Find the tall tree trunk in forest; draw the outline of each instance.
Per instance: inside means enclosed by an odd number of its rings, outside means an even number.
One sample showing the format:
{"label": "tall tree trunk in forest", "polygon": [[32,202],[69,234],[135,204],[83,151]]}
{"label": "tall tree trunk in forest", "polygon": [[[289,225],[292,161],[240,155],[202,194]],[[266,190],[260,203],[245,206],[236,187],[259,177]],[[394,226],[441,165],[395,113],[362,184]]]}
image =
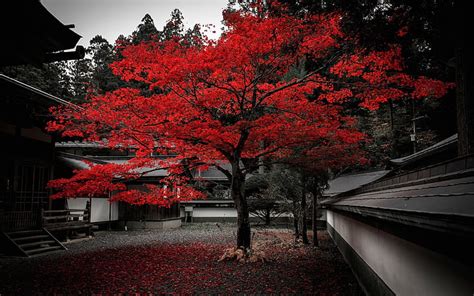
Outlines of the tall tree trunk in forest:
{"label": "tall tree trunk in forest", "polygon": [[271,209],[266,209],[265,212],[265,225],[268,226],[271,224]]}
{"label": "tall tree trunk in forest", "polygon": [[301,233],[304,245],[305,244],[309,244],[309,241],[307,236],[306,209],[306,178],[304,174],[302,174],[302,186],[301,205],[301,221],[302,225],[301,229]]}
{"label": "tall tree trunk in forest", "polygon": [[317,233],[317,227],[318,207],[318,202],[319,192],[315,190],[312,193],[313,198],[312,205],[312,223],[313,237],[312,242],[314,247],[320,246],[319,245],[319,243]]}
{"label": "tall tree trunk in forest", "polygon": [[394,120],[395,122],[394,115],[394,105],[392,100],[390,99],[388,100],[390,123],[390,138],[391,136],[390,145],[390,151],[391,155],[390,155],[392,158],[397,157],[396,141],[397,137],[395,129]]}
{"label": "tall tree trunk in forest", "polygon": [[415,105],[415,101],[413,98],[411,101],[411,105],[412,121],[412,132],[411,139],[413,147],[413,153],[416,153],[417,151],[417,147],[416,124],[416,114]]}
{"label": "tall tree trunk in forest", "polygon": [[473,51],[472,40],[467,40],[471,38],[472,27],[467,24],[467,1],[457,1],[456,17],[458,22],[457,29],[456,70],[456,90],[457,116],[458,138],[458,155],[462,156],[474,153],[474,99],[473,88],[474,84],[473,67]]}
{"label": "tall tree trunk in forest", "polygon": [[394,137],[394,109],[393,102],[390,98],[388,101],[389,110],[390,126],[390,130],[392,138]]}
{"label": "tall tree trunk in forest", "polygon": [[293,218],[294,230],[295,240],[298,240],[300,236],[299,225],[299,211],[298,207],[297,202],[294,198],[293,201]]}
{"label": "tall tree trunk in forest", "polygon": [[232,174],[231,191],[231,195],[236,207],[238,217],[237,218],[237,247],[242,247],[245,249],[250,248],[251,242],[251,232],[249,220],[249,211],[247,201],[245,195],[245,175],[241,171],[239,166],[239,162],[232,162]]}

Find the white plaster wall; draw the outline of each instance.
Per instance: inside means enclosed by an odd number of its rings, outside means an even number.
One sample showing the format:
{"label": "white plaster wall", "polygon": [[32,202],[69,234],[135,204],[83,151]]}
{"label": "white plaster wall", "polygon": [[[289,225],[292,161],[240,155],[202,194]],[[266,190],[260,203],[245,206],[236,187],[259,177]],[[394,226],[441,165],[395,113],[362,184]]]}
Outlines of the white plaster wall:
{"label": "white plaster wall", "polygon": [[465,295],[470,296],[474,295],[474,270],[442,255],[358,221],[331,211],[327,211],[327,221],[358,254],[397,295],[428,295],[432,296],[439,295]]}
{"label": "white plaster wall", "polygon": [[193,217],[233,217],[237,217],[237,211],[233,208],[213,208],[195,207],[193,210]]}
{"label": "white plaster wall", "polygon": [[[105,222],[109,221],[109,206],[111,213],[111,221],[118,221],[118,202],[114,202],[110,203],[107,198],[92,198],[91,209],[91,223],[100,222]],[[73,209],[85,209],[87,201],[90,199],[88,198],[76,198],[72,199],[67,199],[68,204],[68,208]]]}
{"label": "white plaster wall", "polygon": [[[225,217],[229,217],[236,218],[237,216],[237,212],[235,208],[224,208],[208,207],[210,208],[202,207],[194,207],[193,210],[193,217],[216,217],[220,218]],[[184,217],[185,216],[185,212],[183,207],[181,207],[180,212],[180,217]],[[285,213],[278,216],[281,217],[289,217],[292,215],[289,213]],[[250,217],[256,217],[254,214],[250,213]]]}

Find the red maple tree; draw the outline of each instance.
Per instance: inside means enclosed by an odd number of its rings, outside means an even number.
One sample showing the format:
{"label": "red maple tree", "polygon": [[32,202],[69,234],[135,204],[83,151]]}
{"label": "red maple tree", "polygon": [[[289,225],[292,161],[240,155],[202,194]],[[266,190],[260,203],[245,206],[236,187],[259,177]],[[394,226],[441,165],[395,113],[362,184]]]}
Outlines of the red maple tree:
{"label": "red maple tree", "polygon": [[[390,99],[395,100],[406,97],[419,98],[443,96],[449,86],[442,82],[424,77],[412,77],[403,73],[404,67],[399,46],[393,45],[384,51],[369,52],[357,46],[356,37],[344,35],[341,28],[342,16],[336,13],[295,17],[287,14],[269,15],[260,10],[256,14],[242,11],[228,12],[223,15],[227,29],[218,40],[186,40],[176,37],[164,42],[151,41],[122,48],[123,59],[111,65],[112,71],[126,81],[136,81],[150,86],[146,95],[139,88],[123,88],[101,96],[93,97],[79,108],[60,108],[53,110],[56,119],[49,123],[49,131],[60,131],[63,136],[81,137],[86,140],[103,142],[109,148],[134,147],[137,156],[125,165],[93,165],[91,169],[78,172],[72,178],[55,180],[49,184],[58,191],[53,197],[68,197],[105,194],[110,191],[119,191],[111,198],[135,204],[155,204],[167,206],[180,200],[202,198],[203,194],[193,188],[184,172],[187,168],[204,170],[214,167],[227,176],[230,182],[231,192],[238,214],[237,246],[250,247],[249,215],[244,190],[246,176],[254,170],[255,159],[264,158],[274,160],[289,158],[296,151],[310,161],[312,157],[323,163],[325,153],[342,157],[328,157],[327,167],[348,159],[357,160],[361,157],[352,151],[365,136],[356,129],[354,118],[343,115],[343,103],[350,100],[359,100],[361,106],[373,109]],[[139,177],[143,168],[167,167],[170,175],[162,181],[168,186],[148,185],[147,191],[128,190],[120,181]],[[311,71],[301,71],[304,61],[310,61],[313,66]],[[150,157],[151,153],[165,154],[171,157],[159,160]],[[223,163],[231,164],[227,170]]]}

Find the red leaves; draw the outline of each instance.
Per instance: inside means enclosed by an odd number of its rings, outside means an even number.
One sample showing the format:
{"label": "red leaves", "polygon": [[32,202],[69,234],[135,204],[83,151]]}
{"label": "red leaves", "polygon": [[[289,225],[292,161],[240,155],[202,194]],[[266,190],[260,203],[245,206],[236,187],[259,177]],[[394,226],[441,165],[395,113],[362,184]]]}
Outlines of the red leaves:
{"label": "red leaves", "polygon": [[180,294],[190,294],[194,291],[205,291],[212,288],[220,288],[222,274],[220,269],[216,267],[215,259],[223,246],[218,246],[199,243],[195,243],[188,245],[168,245],[112,249],[80,254],[71,257],[66,260],[52,260],[42,263],[34,278],[47,276],[38,288],[51,294],[68,294],[81,292],[86,294],[90,294],[147,293],[167,294],[171,293]]}
{"label": "red leaves", "polygon": [[446,94],[447,90],[455,87],[455,83],[445,83],[441,81],[421,76],[416,79],[413,83],[414,90],[412,96],[417,99],[428,98],[436,98],[444,96]]}
{"label": "red leaves", "polygon": [[55,189],[59,189],[62,190],[50,196],[52,199],[64,197],[70,197],[107,196],[109,192],[126,189],[125,185],[121,183],[114,183],[113,180],[116,175],[125,174],[126,172],[121,166],[113,164],[109,164],[107,165],[94,165],[88,170],[76,171],[74,177],[67,179],[59,179],[53,180],[48,183],[48,187]]}
{"label": "red leaves", "polygon": [[111,201],[123,201],[131,204],[140,205],[148,204],[161,206],[170,208],[175,202],[183,201],[201,199],[205,197],[203,193],[194,189],[192,186],[178,186],[176,185],[171,188],[147,184],[145,186],[146,190],[129,190],[120,192],[112,196]]}
{"label": "red leaves", "polygon": [[92,196],[95,197],[105,197],[114,192],[110,201],[123,201],[132,204],[140,205],[149,204],[169,207],[175,203],[181,201],[200,199],[206,197],[203,193],[186,184],[189,180],[185,177],[181,176],[183,169],[181,165],[177,164],[170,165],[167,169],[169,176],[161,180],[159,185],[146,184],[140,190],[136,189],[130,189],[122,182],[138,179],[150,172],[162,169],[164,162],[156,159],[140,158],[135,158],[122,164],[116,163],[103,164],[89,163],[90,168],[75,172],[74,176],[68,179],[59,179],[53,180],[48,183],[48,187],[58,190],[51,198],[60,198],[64,197],[68,198]]}
{"label": "red leaves", "polygon": [[[193,167],[218,165],[224,161],[239,163],[241,157],[252,158],[263,156],[273,160],[301,157],[316,167],[333,166],[363,161],[358,144],[365,137],[355,129],[355,120],[341,114],[341,104],[355,99],[362,107],[373,110],[389,100],[408,98],[442,97],[451,85],[423,77],[412,77],[404,73],[403,53],[398,45],[390,45],[387,50],[369,51],[359,48],[356,38],[344,35],[341,28],[342,16],[337,13],[314,15],[297,18],[287,14],[269,15],[262,10],[260,15],[239,11],[225,14],[225,19],[228,29],[217,42],[204,41],[195,47],[177,38],[162,42],[148,42],[123,48],[121,52],[124,58],[110,66],[125,81],[138,81],[148,85],[150,90],[160,90],[149,96],[144,96],[141,89],[123,88],[102,96],[94,97],[81,109],[54,109],[57,119],[47,127],[52,131],[60,131],[65,136],[80,136],[89,141],[103,141],[110,149],[134,147],[139,159],[148,159],[151,152],[179,155],[163,161],[165,166],[171,166],[179,160],[187,160],[187,165]],[[103,193],[105,189],[117,189],[115,174],[136,169],[110,166],[102,169],[93,168],[90,173],[82,173],[69,183],[65,180],[51,182],[54,188],[64,191],[62,195],[86,194],[88,189],[94,195]],[[168,205],[163,189],[150,187],[147,192],[132,191],[119,193],[115,198],[138,204],[149,203]],[[177,179],[180,173],[175,173],[168,179],[170,187],[182,188],[182,195],[199,195],[184,185],[188,180]],[[310,73],[302,66],[305,60],[311,60],[318,68]],[[307,96],[316,96],[310,102]],[[87,184],[87,176],[92,180]],[[177,195],[177,190],[169,194]]]}
{"label": "red leaves", "polygon": [[404,37],[408,34],[409,30],[407,26],[404,26],[397,31],[397,36],[400,37]]}
{"label": "red leaves", "polygon": [[342,88],[344,89],[336,90],[320,95],[320,99],[325,99],[330,103],[344,102],[344,100],[353,97],[353,94],[351,90],[347,88]]}
{"label": "red leaves", "polygon": [[402,72],[405,68],[403,64],[403,60],[400,47],[394,45],[383,51],[375,51],[366,53],[361,50],[355,54],[345,56],[334,65],[331,69],[331,73],[336,75],[340,78],[348,78],[353,79],[350,88],[355,93],[355,97],[361,100],[361,106],[370,110],[378,109],[379,105],[390,100],[398,100],[404,98],[422,99],[423,98],[439,98],[444,96],[448,90],[455,85],[437,80],[424,77],[413,77]]}
{"label": "red leaves", "polygon": [[[111,249],[108,242],[91,252],[89,242],[80,242],[71,246],[70,251],[27,261],[7,261],[0,270],[0,277],[6,280],[0,281],[0,293],[8,295],[22,295],[34,293],[58,295],[84,294],[88,295],[147,294],[160,295],[164,294],[191,295],[199,294],[214,295],[229,295],[239,293],[252,295],[269,293],[280,294],[315,295],[359,295],[359,288],[353,275],[327,234],[319,232],[321,247],[316,250],[311,247],[294,247],[291,243],[295,238],[287,231],[271,230],[263,234],[257,233],[256,242],[260,242],[260,237],[267,236],[269,240],[278,241],[282,234],[287,234],[281,244],[269,244],[267,249],[270,261],[263,264],[261,262],[242,264],[235,262],[217,262],[219,257],[227,246],[225,243],[196,242],[185,244],[159,244],[144,245],[120,246]],[[128,234],[114,232],[114,234],[95,238],[95,240],[115,240]],[[224,240],[230,239],[230,234],[220,238]],[[143,239],[142,235],[136,235],[135,240]],[[144,236],[156,234],[148,231]],[[172,233],[178,236],[183,233]]]}
{"label": "red leaves", "polygon": [[301,46],[305,54],[309,54],[314,59],[325,58],[331,49],[338,48],[341,44],[341,40],[344,36],[341,27],[342,16],[336,13],[312,16],[311,19],[312,24],[309,28],[305,27],[304,29],[308,30],[303,38]]}

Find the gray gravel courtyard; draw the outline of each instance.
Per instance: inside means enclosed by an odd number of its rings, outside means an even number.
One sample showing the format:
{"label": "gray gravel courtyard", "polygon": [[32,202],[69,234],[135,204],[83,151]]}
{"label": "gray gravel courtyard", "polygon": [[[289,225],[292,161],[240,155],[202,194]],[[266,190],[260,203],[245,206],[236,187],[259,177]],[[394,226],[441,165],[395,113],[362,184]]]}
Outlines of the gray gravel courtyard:
{"label": "gray gravel courtyard", "polygon": [[219,262],[218,260],[226,248],[233,247],[235,240],[235,224],[189,224],[177,229],[162,230],[106,231],[97,232],[93,238],[66,244],[68,250],[34,258],[0,258],[0,295],[50,295],[133,294],[137,293],[174,295],[205,294],[234,294],[347,295],[363,295],[351,272],[325,231],[318,232],[322,244],[316,251],[311,247],[294,244],[291,231],[287,229],[255,229],[254,241],[264,250],[267,257],[266,262],[242,263],[229,261]]}
{"label": "gray gravel courtyard", "polygon": [[180,228],[160,230],[162,229],[151,229],[120,231],[102,231],[96,232],[93,238],[76,242],[72,242],[65,244],[70,253],[77,253],[117,248],[131,246],[142,246],[160,244],[187,244],[199,242],[214,244],[230,244],[234,242],[236,229],[234,224],[210,223],[203,223],[199,224],[194,224],[184,225]]}

